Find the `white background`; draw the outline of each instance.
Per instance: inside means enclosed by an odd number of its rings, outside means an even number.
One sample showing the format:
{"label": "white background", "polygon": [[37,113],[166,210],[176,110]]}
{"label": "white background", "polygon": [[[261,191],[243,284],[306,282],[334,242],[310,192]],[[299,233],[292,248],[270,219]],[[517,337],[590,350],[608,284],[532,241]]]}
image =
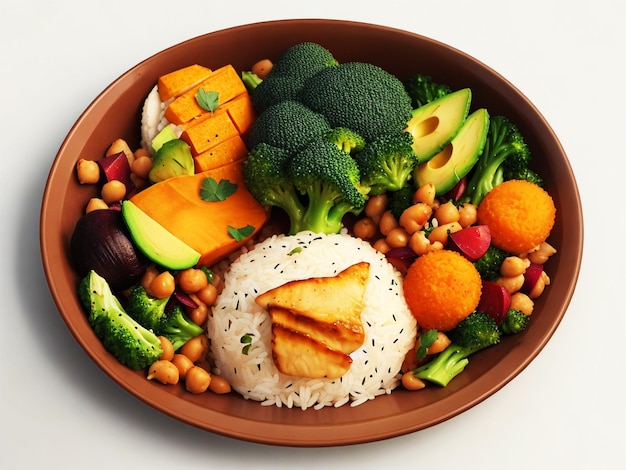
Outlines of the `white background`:
{"label": "white background", "polygon": [[[624,389],[626,323],[624,233],[624,200],[626,101],[624,74],[625,15],[621,0],[579,2],[548,0],[502,1],[375,1],[345,2],[320,0],[305,2],[269,0],[245,2],[109,0],[105,2],[25,0],[4,5],[0,17],[1,162],[2,266],[0,332],[0,467],[7,469],[67,468],[153,468],[157,469],[224,468],[455,468],[472,469],[615,468],[626,459],[626,393]],[[537,359],[512,382],[483,403],[457,417],[423,431],[377,443],[325,449],[307,449],[259,445],[213,435],[167,417],[138,401],[101,373],[76,344],[57,313],[49,295],[41,267],[38,240],[39,209],[46,176],[61,142],[78,116],[108,84],[137,63],[171,45],[214,30],[262,20],[305,17],[343,19],[377,23],[426,35],[469,53],[504,75],[540,109],[561,140],[577,176],[586,221],[585,253],[577,290],[559,329]]]}

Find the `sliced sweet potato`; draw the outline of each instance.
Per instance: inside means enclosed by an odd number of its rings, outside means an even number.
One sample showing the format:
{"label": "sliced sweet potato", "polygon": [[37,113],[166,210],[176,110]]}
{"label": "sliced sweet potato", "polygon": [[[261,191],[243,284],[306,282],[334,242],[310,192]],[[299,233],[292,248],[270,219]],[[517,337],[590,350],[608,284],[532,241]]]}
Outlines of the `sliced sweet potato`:
{"label": "sliced sweet potato", "polygon": [[201,88],[208,92],[217,92],[219,95],[219,106],[222,106],[229,101],[247,91],[239,75],[232,65],[226,65],[216,70],[205,80],[190,89],[175,99],[166,109],[164,113],[165,118],[170,122],[177,125],[181,125],[206,113],[210,113],[210,111],[204,110],[198,103],[196,97],[197,92]]}
{"label": "sliced sweet potato", "polygon": [[174,71],[159,77],[157,84],[160,98],[164,102],[182,94],[208,78],[211,74],[212,70],[206,67],[196,64],[194,64]]}
{"label": "sliced sweet potato", "polygon": [[247,147],[240,135],[236,135],[211,148],[211,149],[200,154],[194,158],[195,166],[195,172],[198,173],[213,169],[227,164],[245,159],[248,153]]}
{"label": "sliced sweet potato", "polygon": [[199,121],[192,126],[185,129],[181,135],[181,139],[185,141],[190,145],[193,157],[211,149],[220,144],[236,136],[239,136],[239,132],[233,123],[228,113],[224,110],[218,110],[213,114]]}
{"label": "sliced sweet potato", "polygon": [[[243,245],[263,226],[267,219],[265,210],[248,191],[244,185],[240,160],[206,172],[171,178],[155,184],[140,192],[131,199],[136,205],[172,233],[201,254],[199,264],[208,266],[223,258]],[[215,202],[207,202],[200,197],[200,188],[205,178],[213,178],[216,182],[225,179],[237,185],[237,190],[223,201]],[[238,229],[249,225],[254,227],[254,233],[237,242],[229,233],[228,226]]]}

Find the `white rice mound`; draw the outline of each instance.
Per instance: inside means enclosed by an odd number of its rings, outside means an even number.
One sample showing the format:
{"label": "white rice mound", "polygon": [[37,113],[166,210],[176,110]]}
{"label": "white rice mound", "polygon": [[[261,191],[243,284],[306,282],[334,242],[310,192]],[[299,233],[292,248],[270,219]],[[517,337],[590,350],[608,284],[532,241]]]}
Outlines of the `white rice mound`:
{"label": "white rice mound", "polygon": [[[327,406],[339,407],[347,403],[356,406],[383,394],[389,394],[400,383],[400,369],[406,353],[414,345],[416,336],[416,322],[409,310],[402,292],[402,277],[385,258],[368,243],[345,234],[321,235],[306,231],[293,236],[277,235],[259,243],[251,250],[240,255],[223,275],[225,284],[208,320],[207,330],[211,345],[209,356],[215,367],[214,372],[229,381],[233,389],[247,399],[258,401],[268,406],[322,409]],[[352,265],[362,261],[370,262],[370,276],[365,290],[364,307],[361,317],[365,332],[365,340],[361,347],[351,355],[353,362],[348,372],[339,379],[312,379],[285,375],[279,372],[273,362],[271,344],[271,320],[268,313],[255,303],[256,296],[291,280],[333,276]],[[246,355],[242,351],[246,345],[240,341],[246,335],[252,340]]]}

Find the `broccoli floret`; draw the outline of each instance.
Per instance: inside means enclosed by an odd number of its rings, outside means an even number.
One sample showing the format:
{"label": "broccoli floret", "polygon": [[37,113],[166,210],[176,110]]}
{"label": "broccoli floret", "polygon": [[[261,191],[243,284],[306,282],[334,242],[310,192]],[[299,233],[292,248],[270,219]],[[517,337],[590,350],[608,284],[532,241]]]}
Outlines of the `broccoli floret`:
{"label": "broccoli floret", "polygon": [[322,137],[311,142],[306,148],[292,156],[287,165],[287,175],[301,194],[306,197],[306,207],[300,228],[302,230],[309,230],[319,233],[337,233],[341,230],[343,217],[348,213],[359,214],[364,207],[366,200],[366,190],[360,186],[360,174],[357,164],[349,154],[339,149],[337,145]]}
{"label": "broccoli floret", "polygon": [[397,191],[389,192],[388,195],[388,208],[396,220],[398,221],[404,210],[413,205],[413,196],[416,190],[416,188],[412,180],[411,180],[402,188]]}
{"label": "broccoli floret", "polygon": [[185,313],[180,304],[176,304],[162,317],[157,328],[158,334],[165,337],[170,340],[175,351],[185,344],[189,340],[205,332],[202,327],[191,320]]}
{"label": "broccoli floret", "polygon": [[509,309],[505,315],[500,325],[501,330],[505,335],[509,335],[516,334],[526,329],[530,321],[531,317],[516,309]]}
{"label": "broccoli floret", "polygon": [[274,76],[270,78],[271,72],[267,78],[257,85],[255,89],[250,94],[251,100],[256,113],[260,114],[269,108],[283,101],[298,101],[303,84],[303,81],[289,76]]}
{"label": "broccoli floret", "polygon": [[118,361],[134,370],[143,369],[158,360],[163,352],[157,335],[134,320],[124,309],[117,297],[113,294],[109,285],[106,280],[92,270],[81,280],[79,287],[79,297],[83,306],[88,313],[88,322],[103,345]]}
{"label": "broccoli floret", "polygon": [[482,279],[494,282],[500,277],[500,267],[505,259],[511,255],[511,254],[491,244],[484,255],[474,262],[474,264]]}
{"label": "broccoli floret", "polygon": [[305,80],[326,68],[338,65],[338,62],[330,51],[319,44],[312,42],[303,42],[294,45],[285,50],[274,64],[272,69],[268,77],[275,76],[289,76],[293,78]]}
{"label": "broccoli floret", "polygon": [[313,110],[326,116],[332,127],[347,127],[355,131],[368,141],[380,135],[394,134],[404,130],[412,112],[411,101],[402,83],[398,78],[381,68],[370,63],[350,62],[323,69],[307,80],[300,95],[300,101]]}
{"label": "broccoli floret", "polygon": [[431,76],[418,74],[410,77],[404,82],[405,88],[412,101],[413,108],[417,108],[448,94],[452,91],[448,85],[437,83],[433,81]]}
{"label": "broccoli floret", "polygon": [[371,188],[370,194],[375,195],[391,191],[397,191],[406,186],[411,179],[414,169],[419,161],[412,148],[413,136],[406,132],[398,132],[394,134],[380,136],[369,142],[362,151],[356,154],[354,158],[359,166],[363,184]]}
{"label": "broccoli floret", "polygon": [[153,159],[153,165],[148,176],[149,180],[154,183],[162,181],[177,176],[194,174],[194,161],[190,147],[186,142],[180,139],[173,139],[163,143],[156,153]]}
{"label": "broccoli floret", "polygon": [[365,139],[354,131],[345,127],[335,127],[327,134],[327,138],[338,146],[338,148],[349,154],[353,154],[362,150],[365,145]]}
{"label": "broccoli floret", "polygon": [[203,332],[202,327],[192,322],[184,312],[178,303],[171,308],[168,304],[170,298],[159,299],[150,296],[142,285],[138,284],[131,288],[128,298],[127,313],[135,320],[144,327],[151,330],[158,336],[163,336],[170,340],[175,350],[179,349],[184,343],[193,337],[197,336]]}
{"label": "broccoli floret", "polygon": [[144,327],[156,332],[162,319],[165,315],[166,307],[171,297],[161,299],[150,296],[141,284],[137,284],[131,287],[127,300],[127,311],[130,316]]}
{"label": "broccoli floret", "polygon": [[506,179],[526,177],[534,179],[538,178],[534,172],[527,172],[531,157],[529,149],[522,134],[514,123],[504,116],[495,116],[490,118],[490,123],[486,142],[482,153],[472,171],[463,199],[474,204],[479,204],[488,192]]}
{"label": "broccoli floret", "polygon": [[248,148],[253,148],[262,143],[283,149],[291,154],[304,147],[313,139],[327,134],[331,128],[326,118],[320,114],[313,111],[301,103],[293,100],[285,100],[270,107],[258,116],[254,123],[250,126],[248,134]]}
{"label": "broccoli floret", "polygon": [[337,61],[329,51],[320,45],[312,42],[303,42],[286,49],[273,66],[270,72],[261,83],[256,86],[251,94],[251,98],[256,111],[260,113],[275,104],[285,100],[297,100],[306,80],[324,68],[337,65]]}
{"label": "broccoli floret", "polygon": [[243,171],[244,183],[252,195],[264,206],[278,207],[285,211],[290,221],[290,229],[289,233],[294,234],[300,231],[305,208],[299,198],[298,192],[286,173],[286,165],[290,155],[287,151],[267,144],[259,144],[251,150],[243,164]]}
{"label": "broccoli floret", "polygon": [[450,345],[430,361],[414,370],[413,374],[417,377],[444,387],[455,377],[461,373],[469,362],[468,357],[480,350],[499,343],[501,338],[501,333],[495,321],[485,313],[479,312],[473,312],[463,320],[453,329],[447,333],[451,341]]}

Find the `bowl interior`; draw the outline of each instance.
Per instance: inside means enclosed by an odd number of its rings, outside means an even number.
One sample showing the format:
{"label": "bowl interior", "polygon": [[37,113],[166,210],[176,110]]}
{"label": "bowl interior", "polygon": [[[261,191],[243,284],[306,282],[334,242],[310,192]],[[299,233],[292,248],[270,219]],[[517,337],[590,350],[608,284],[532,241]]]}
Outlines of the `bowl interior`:
{"label": "bowl interior", "polygon": [[[534,106],[508,82],[488,67],[456,49],[412,33],[369,24],[326,20],[287,20],[241,26],[201,36],[169,48],[142,62],[120,77],[99,95],[85,111],[70,131],[52,164],[41,208],[41,249],[44,268],[51,293],[60,314],[78,343],[106,374],[128,391],[155,408],[187,423],[222,435],[263,443],[300,446],[342,445],[378,440],[419,430],[450,418],[482,401],[506,384],[534,359],[555,331],[568,306],[577,280],[582,254],[583,222],[577,186],[567,158],[554,133]],[[99,158],[114,139],[123,137],[133,146],[139,146],[139,123],[143,100],[161,74],[195,63],[215,68],[230,63],[240,70],[248,69],[259,58],[275,58],[287,47],[301,41],[315,41],[327,47],[341,61],[364,61],[379,65],[402,79],[416,73],[424,73],[455,88],[470,87],[473,93],[473,107],[487,107],[490,113],[506,115],[516,122],[525,136],[533,154],[535,168],[544,176],[557,207],[557,221],[549,241],[559,250],[547,264],[552,282],[546,294],[538,299],[530,328],[526,331],[474,356],[465,372],[444,389],[432,388],[417,393],[398,390],[360,406],[306,411],[262,406],[234,395],[190,395],[180,387],[160,386],[146,380],[143,373],[132,371],[122,366],[104,350],[87,323],[76,296],[77,277],[71,269],[68,253],[71,232],[94,188],[79,185],[75,177],[75,163],[81,157]]]}

